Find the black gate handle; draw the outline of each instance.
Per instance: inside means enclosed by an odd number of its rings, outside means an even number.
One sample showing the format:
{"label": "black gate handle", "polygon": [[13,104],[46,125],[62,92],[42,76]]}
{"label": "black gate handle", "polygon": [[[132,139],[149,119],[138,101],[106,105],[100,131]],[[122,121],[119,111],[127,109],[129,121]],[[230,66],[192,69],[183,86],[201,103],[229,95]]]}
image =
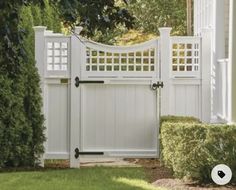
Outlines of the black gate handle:
{"label": "black gate handle", "polygon": [[158,83],[153,83],[151,87],[152,87],[153,90],[157,90],[157,88],[163,88],[164,87],[164,83],[161,81],[156,82]]}
{"label": "black gate handle", "polygon": [[92,84],[101,83],[99,84],[104,84],[104,81],[92,80],[80,80],[78,76],[75,78],[75,86],[78,87],[79,87],[79,84],[87,83]]}
{"label": "black gate handle", "polygon": [[75,148],[75,155],[74,155],[76,159],[79,158],[79,155],[104,155],[104,152],[82,152],[78,149],[80,148]]}

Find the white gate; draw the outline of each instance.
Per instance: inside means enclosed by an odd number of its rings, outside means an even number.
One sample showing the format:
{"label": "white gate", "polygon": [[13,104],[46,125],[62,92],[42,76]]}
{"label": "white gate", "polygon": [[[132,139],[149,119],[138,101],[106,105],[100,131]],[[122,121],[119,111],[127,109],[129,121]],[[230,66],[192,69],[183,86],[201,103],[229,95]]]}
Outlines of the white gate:
{"label": "white gate", "polygon": [[[46,132],[45,153],[43,159],[70,159],[70,167],[79,167],[79,157],[90,154],[121,157],[159,157],[159,117],[160,113],[176,115],[189,115],[197,117],[203,120],[209,120],[210,110],[209,66],[206,64],[210,59],[200,57],[204,48],[206,56],[210,50],[207,44],[201,48],[201,41],[209,35],[205,34],[202,38],[198,37],[170,37],[170,28],[162,28],[160,40],[155,39],[141,44],[128,47],[117,47],[100,44],[81,38],[76,35],[66,36],[47,31],[45,27],[35,27],[35,54],[41,80],[41,85],[43,96],[43,111],[46,118]],[[161,94],[161,110],[159,110],[160,104],[159,87],[163,87],[164,80],[164,87]],[[76,32],[80,34],[81,28],[76,28]]]}
{"label": "white gate", "polygon": [[[76,148],[76,158],[80,155],[99,154],[103,154],[107,156],[132,157],[157,157],[159,148],[158,141],[158,120],[157,99],[158,101],[157,90],[152,90],[152,85],[159,80],[158,69],[158,42],[155,40],[147,42],[143,44],[129,47],[117,47],[99,44],[91,41],[87,41],[81,38],[80,40],[73,36],[79,51],[76,53],[78,57],[73,59],[71,63],[71,78],[76,83],[71,85],[71,112],[73,119],[70,128],[76,130],[70,138]],[[78,110],[73,115],[74,110]]]}

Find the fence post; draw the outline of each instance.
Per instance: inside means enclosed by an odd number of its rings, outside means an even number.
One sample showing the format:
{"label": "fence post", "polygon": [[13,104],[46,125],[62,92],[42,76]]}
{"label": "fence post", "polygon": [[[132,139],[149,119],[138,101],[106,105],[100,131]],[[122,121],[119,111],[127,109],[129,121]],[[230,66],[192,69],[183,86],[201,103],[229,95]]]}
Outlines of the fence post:
{"label": "fence post", "polygon": [[211,121],[212,111],[212,106],[211,108],[212,103],[212,99],[211,92],[213,87],[211,86],[212,84],[211,77],[212,57],[212,30],[207,28],[206,29],[202,29],[201,33],[202,41],[202,49],[201,53],[202,57],[201,72],[202,83],[201,85],[202,97],[201,95],[202,101],[201,100],[202,104],[201,106],[202,108],[201,116],[201,120],[204,122],[209,122]]}
{"label": "fence post", "polygon": [[235,0],[230,0],[230,19],[229,37],[229,56],[228,75],[228,79],[227,77],[229,89],[228,90],[228,122],[231,123],[235,124],[236,122],[236,89],[235,85],[236,81],[236,73],[235,75],[236,69],[236,56],[235,52],[236,46],[236,33],[235,35],[236,29],[236,4]]}
{"label": "fence post", "polygon": [[162,27],[164,28],[159,28],[160,34],[160,77],[164,84],[164,88],[161,91],[161,115],[166,115],[170,114],[170,81],[171,61],[171,42],[170,33],[172,29],[171,27]]}
{"label": "fence post", "polygon": [[45,35],[46,27],[42,26],[35,26],[33,28],[35,32],[35,54],[36,66],[37,66],[41,81],[42,84],[44,77],[44,57],[45,41],[44,37]]}
{"label": "fence post", "polygon": [[[42,109],[43,114],[45,114],[45,92],[44,77],[45,59],[45,51],[44,53],[45,45],[45,37],[46,27],[42,26],[35,26],[33,28],[35,32],[35,55],[36,67],[37,67],[40,78],[40,84],[42,99],[43,102]],[[41,155],[40,162],[40,166],[44,167],[44,155]],[[44,142],[44,151],[46,147],[46,142]]]}
{"label": "fence post", "polygon": [[75,78],[77,77],[81,77],[81,61],[78,61],[82,59],[82,44],[77,35],[79,35],[82,29],[82,27],[77,27],[75,28],[75,32],[76,33],[71,36],[71,100],[70,123],[70,167],[73,168],[78,168],[80,167],[80,163],[79,158],[75,159],[75,150],[76,148],[80,148],[80,137],[81,137],[80,132],[81,120],[80,115],[80,110],[81,104],[80,106],[81,91],[81,87],[76,88],[75,85]]}

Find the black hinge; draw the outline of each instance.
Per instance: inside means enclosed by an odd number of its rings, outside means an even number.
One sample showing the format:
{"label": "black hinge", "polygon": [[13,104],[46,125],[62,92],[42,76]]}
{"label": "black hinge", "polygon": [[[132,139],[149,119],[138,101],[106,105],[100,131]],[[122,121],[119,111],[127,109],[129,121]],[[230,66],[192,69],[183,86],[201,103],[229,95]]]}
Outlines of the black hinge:
{"label": "black hinge", "polygon": [[75,86],[78,87],[79,87],[79,84],[86,83],[95,84],[93,83],[98,83],[103,84],[104,82],[105,81],[91,80],[80,80],[78,76],[75,78]]}
{"label": "black hinge", "polygon": [[104,152],[81,152],[80,153],[79,148],[75,148],[75,157],[76,159],[79,158],[79,155],[104,155]]}
{"label": "black hinge", "polygon": [[154,90],[157,90],[157,88],[163,88],[164,87],[164,83],[162,81],[158,81],[158,82],[152,84],[151,88]]}

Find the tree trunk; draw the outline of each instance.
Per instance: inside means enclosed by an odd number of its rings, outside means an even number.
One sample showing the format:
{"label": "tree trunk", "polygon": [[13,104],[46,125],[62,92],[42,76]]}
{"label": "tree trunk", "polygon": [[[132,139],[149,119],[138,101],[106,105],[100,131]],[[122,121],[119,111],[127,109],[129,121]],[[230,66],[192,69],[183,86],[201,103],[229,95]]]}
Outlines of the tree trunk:
{"label": "tree trunk", "polygon": [[192,0],[186,0],[187,6],[187,34],[188,36],[192,36]]}

